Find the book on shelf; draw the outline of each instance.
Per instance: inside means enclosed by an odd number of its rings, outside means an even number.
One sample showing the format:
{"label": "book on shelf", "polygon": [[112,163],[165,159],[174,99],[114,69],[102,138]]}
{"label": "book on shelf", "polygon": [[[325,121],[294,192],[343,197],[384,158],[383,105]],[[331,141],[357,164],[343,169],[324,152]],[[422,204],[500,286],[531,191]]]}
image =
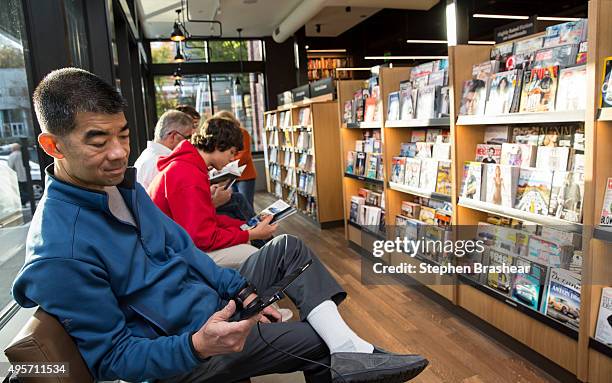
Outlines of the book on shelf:
{"label": "book on shelf", "polygon": [[573,247],[570,245],[556,243],[542,238],[538,236],[529,236],[528,249],[527,257],[535,262],[553,267],[557,267],[568,268],[572,258],[573,252]]}
{"label": "book on shelf", "polygon": [[377,175],[378,169],[378,161],[382,159],[379,155],[375,154],[368,154],[367,157],[366,163],[367,169],[366,167],[365,177],[373,179],[378,179]]}
{"label": "book on shelf", "polygon": [[[489,272],[486,277],[487,285],[503,295],[510,297],[512,278],[512,274],[503,271],[498,273],[494,272]],[[514,260],[512,256],[493,249],[489,249],[488,254],[488,266],[502,266],[504,265],[509,266],[513,265]]]}
{"label": "book on shelf", "polygon": [[399,116],[400,120],[409,120],[414,118],[415,114],[415,101],[413,98],[413,89],[411,81],[404,81],[400,83],[399,93],[400,95],[400,111]]}
{"label": "book on shelf", "polygon": [[443,160],[438,162],[437,178],[435,192],[441,194],[450,196],[452,188],[451,165],[451,161]]}
{"label": "book on shelf", "polygon": [[611,347],[612,347],[612,287],[604,287],[602,290],[595,335],[595,339]]}
{"label": "book on shelf", "polygon": [[350,221],[358,224],[362,224],[362,222],[360,222],[360,214],[359,214],[362,206],[365,205],[365,198],[360,196],[352,196],[351,199],[351,203],[349,219]]}
{"label": "book on shelf", "polygon": [[381,204],[383,200],[383,197],[382,192],[379,192],[371,190],[367,192],[366,200],[366,204],[370,205],[375,206],[381,207]]}
{"label": "book on shelf", "polygon": [[476,151],[476,155],[475,160],[478,162],[482,162],[488,164],[499,164],[501,160],[502,145],[496,144],[477,144]]}
{"label": "book on shelf", "polygon": [[405,171],[406,159],[405,157],[393,157],[392,160],[392,168],[391,181],[397,183],[403,183]]}
{"label": "book on shelf", "polygon": [[517,80],[521,75],[523,73],[519,70],[513,70],[493,74],[490,86],[489,94],[486,103],[485,114],[492,115],[506,114],[511,112],[513,103],[515,98],[520,96],[520,87],[517,87]]}
{"label": "book on shelf", "polygon": [[519,210],[526,211],[532,213],[544,215],[548,215],[548,209],[550,201],[553,172],[549,170],[543,170],[532,168],[520,168],[519,177],[517,188],[515,208]]}
{"label": "book on shelf", "polygon": [[461,193],[461,197],[476,200],[481,200],[482,169],[482,164],[479,162],[465,162],[464,166],[463,179],[463,183]]}
{"label": "book on shelf", "polygon": [[344,123],[354,123],[353,116],[353,100],[349,100],[344,103],[343,120]]}
{"label": "book on shelf", "polygon": [[500,164],[506,165],[524,167],[530,167],[535,165],[537,150],[537,146],[528,144],[523,144],[503,143],[502,146]]}
{"label": "book on shelf", "polygon": [[577,44],[587,39],[587,19],[576,20],[554,25],[547,27],[544,38],[544,47],[551,47],[566,44]]}
{"label": "book on shelf", "polygon": [[536,52],[533,68],[556,66],[565,67],[575,65],[576,57],[578,52],[579,44],[566,44],[542,49]]}
{"label": "book on shelf", "polygon": [[421,162],[421,168],[420,177],[419,188],[427,192],[435,192],[436,186],[438,167],[438,161],[430,158],[424,158]]}
{"label": "book on shelf", "polygon": [[421,205],[410,201],[402,201],[401,206],[401,210],[402,214],[410,218],[415,218],[413,219],[419,218]]}
{"label": "book on shelf", "polygon": [[348,151],[350,152],[347,152],[347,156],[346,163],[345,172],[351,174],[356,174],[355,170],[356,152],[352,151]]}
{"label": "book on shelf", "polygon": [[436,213],[436,209],[429,207],[425,206],[421,206],[419,211],[419,215],[418,219],[427,225],[434,225],[436,224],[435,219]]}
{"label": "book on shelf", "polygon": [[584,172],[560,171],[555,171],[553,177],[551,193],[551,198],[549,208],[549,215],[572,222],[579,223],[582,221],[582,212],[584,192]]}
{"label": "book on shelf", "polygon": [[586,64],[580,66],[565,68],[560,70],[559,81],[557,93],[555,110],[560,111],[566,111],[585,110],[586,106],[586,97],[583,97],[587,92]]}
{"label": "book on shelf", "polygon": [[450,117],[450,88],[447,86],[443,86],[445,87],[440,88],[439,101],[439,106],[437,116],[439,118]]}
{"label": "book on shelf", "polygon": [[401,143],[400,146],[400,156],[405,157],[414,158],[416,155],[416,143],[412,142],[408,143]]}
{"label": "book on shelf", "polygon": [[608,178],[606,184],[606,188],[604,194],[603,200],[603,204],[600,216],[600,225],[605,226],[612,226],[612,178]]}
{"label": "book on shelf", "polygon": [[548,274],[548,267],[540,264],[523,259],[519,257],[515,257],[515,266],[523,266],[525,270],[529,270],[529,272],[523,273],[516,273],[512,275],[512,284],[511,297],[516,301],[538,312],[542,300],[543,288],[546,283],[546,279]]}
{"label": "book on shelf", "polygon": [[365,104],[364,121],[367,122],[373,122],[375,121],[376,113],[376,106],[377,100],[373,97],[369,97],[365,100]]}
{"label": "book on shelf", "polygon": [[433,146],[434,144],[430,142],[416,142],[416,153],[415,157],[418,158],[424,159],[425,158],[432,158],[432,152]]}
{"label": "book on shelf", "polygon": [[439,100],[440,88],[442,87],[435,85],[428,85],[418,90],[418,94],[416,112],[416,119],[431,119],[437,117],[437,101]]}
{"label": "book on shelf", "polygon": [[419,188],[420,181],[421,167],[421,160],[416,158],[406,158],[404,184],[410,187],[415,188]]}
{"label": "book on shelf", "polygon": [[496,144],[501,145],[501,144],[509,142],[511,135],[511,131],[510,127],[506,126],[486,126],[484,136],[484,144]]}
{"label": "book on shelf", "polygon": [[271,224],[280,222],[286,218],[294,214],[297,210],[292,206],[287,203],[281,199],[279,199],[267,207],[254,217],[250,218],[246,223],[240,227],[244,230],[248,230],[255,227],[267,217],[272,216]]}
{"label": "book on shelf", "polygon": [[495,164],[487,164],[483,166],[482,185],[482,189],[481,193],[485,202],[494,204],[510,208],[513,208],[516,195],[516,187],[519,175],[519,167]]}
{"label": "book on shelf", "polygon": [[450,143],[446,143],[440,142],[442,143],[434,143],[432,147],[433,147],[432,154],[432,158],[439,160],[450,160],[451,150],[451,145]]}
{"label": "book on shelf", "polygon": [[538,169],[558,171],[567,171],[571,148],[567,147],[538,146],[537,149],[536,166]]}
{"label": "book on shelf", "polygon": [[387,120],[392,121],[397,121],[400,117],[400,92],[390,92],[388,98],[388,107]]}
{"label": "book on shelf", "polygon": [[546,294],[546,300],[542,304],[545,314],[550,317],[567,324],[573,328],[578,329],[580,318],[581,279],[579,275],[568,270],[560,268],[551,268],[549,275]]}
{"label": "book on shelf", "polygon": [[548,66],[550,67],[535,68],[525,72],[520,104],[520,112],[546,112],[554,110],[557,87],[558,84],[559,66]]}
{"label": "book on shelf", "polygon": [[304,108],[301,108],[298,113],[299,115],[299,125],[302,126],[306,126],[310,125],[311,121],[311,115],[309,106]]}
{"label": "book on shelf", "polygon": [[229,187],[241,176],[243,172],[247,165],[239,166],[239,160],[236,160],[229,163],[220,170],[213,169],[209,171],[208,175],[210,184],[212,185],[216,184],[225,183],[225,190]]}
{"label": "book on shelf", "polygon": [[562,245],[567,245],[571,246],[574,250],[582,248],[582,238],[581,234],[576,233],[562,230],[557,227],[545,226],[541,227],[540,237],[551,242],[556,243]]}
{"label": "book on shelf", "polygon": [[427,137],[427,133],[425,129],[413,129],[411,132],[411,142],[415,143],[416,142],[425,142]]}
{"label": "book on shelf", "polygon": [[358,176],[364,176],[365,174],[366,164],[366,160],[367,154],[364,152],[357,152],[356,155],[355,159],[354,174]]}

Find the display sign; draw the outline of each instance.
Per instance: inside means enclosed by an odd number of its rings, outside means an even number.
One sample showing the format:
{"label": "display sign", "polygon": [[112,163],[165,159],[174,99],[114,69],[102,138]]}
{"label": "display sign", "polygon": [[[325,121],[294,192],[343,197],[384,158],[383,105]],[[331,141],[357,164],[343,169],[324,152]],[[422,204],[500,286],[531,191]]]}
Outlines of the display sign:
{"label": "display sign", "polygon": [[309,84],[308,84],[295,88],[291,90],[293,102],[295,102],[310,98],[310,88]]}
{"label": "display sign", "polygon": [[292,96],[292,92],[290,91],[286,91],[277,95],[278,106],[280,106],[290,104],[293,102]]}
{"label": "display sign", "polygon": [[333,78],[329,77],[310,83],[310,91],[311,97],[315,97],[320,96],[327,94],[332,94],[335,92],[335,88]]}
{"label": "display sign", "polygon": [[537,19],[535,15],[526,20],[522,20],[494,29],[494,35],[496,43],[500,43],[520,38],[526,36],[531,35],[537,32],[536,27]]}

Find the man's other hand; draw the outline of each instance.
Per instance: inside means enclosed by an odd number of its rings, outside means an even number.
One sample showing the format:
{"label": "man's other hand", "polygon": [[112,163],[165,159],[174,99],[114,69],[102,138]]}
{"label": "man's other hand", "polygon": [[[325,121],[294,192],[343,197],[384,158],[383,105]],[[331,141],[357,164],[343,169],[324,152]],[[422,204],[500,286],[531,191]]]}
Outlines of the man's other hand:
{"label": "man's other hand", "polygon": [[225,204],[230,200],[232,192],[231,187],[226,190],[224,188],[224,184],[215,184],[211,186],[211,195],[213,204],[216,208]]}

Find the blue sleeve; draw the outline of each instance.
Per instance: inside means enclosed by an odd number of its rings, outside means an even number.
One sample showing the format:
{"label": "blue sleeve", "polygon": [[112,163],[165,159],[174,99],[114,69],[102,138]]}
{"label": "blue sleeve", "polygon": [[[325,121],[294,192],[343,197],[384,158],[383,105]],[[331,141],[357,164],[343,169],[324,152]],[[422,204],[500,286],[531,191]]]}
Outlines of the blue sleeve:
{"label": "blue sleeve", "polygon": [[[141,199],[142,203],[151,206],[144,206],[145,209],[152,209],[157,212],[164,228],[165,240],[166,244],[182,255],[193,269],[199,274],[201,278],[209,283],[217,292],[222,298],[228,300],[236,296],[241,289],[246,285],[246,279],[236,270],[219,266],[205,253],[196,247],[188,233],[179,225],[161,211],[148,197],[145,199]],[[186,247],[190,247],[191,251],[184,251]],[[139,190],[144,193],[144,189]]]}
{"label": "blue sleeve", "polygon": [[154,339],[142,338],[133,336],[127,327],[125,318],[109,282],[109,277],[103,269],[93,264],[73,259],[57,258],[36,260],[26,265],[14,283],[13,288],[13,295],[16,301],[26,307],[38,304],[42,309],[56,317],[75,341],[93,376],[99,380],[117,380],[139,381],[168,377],[187,372],[195,368],[199,362],[192,349],[189,333],[173,336],[164,336]]}

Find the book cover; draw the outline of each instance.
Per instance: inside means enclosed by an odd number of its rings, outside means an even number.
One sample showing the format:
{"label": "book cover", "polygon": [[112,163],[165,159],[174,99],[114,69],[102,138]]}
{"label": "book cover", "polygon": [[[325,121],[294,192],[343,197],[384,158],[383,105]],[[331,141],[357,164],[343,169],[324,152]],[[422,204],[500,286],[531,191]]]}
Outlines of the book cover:
{"label": "book cover", "polygon": [[367,154],[364,152],[357,152],[356,154],[354,170],[354,174],[359,176],[363,176],[365,175],[366,163],[366,158]]}
{"label": "book cover", "polygon": [[302,126],[307,126],[311,124],[310,118],[311,116],[309,107],[304,107],[306,108],[301,108],[299,111],[299,125]]}
{"label": "book cover", "polygon": [[396,215],[395,220],[395,237],[401,239],[405,238],[405,227],[409,219],[410,218],[402,215]]}
{"label": "book cover", "polygon": [[459,115],[480,115],[484,114],[486,102],[487,83],[485,81],[478,79],[464,81]]}
{"label": "book cover", "polygon": [[369,97],[365,100],[365,104],[364,121],[367,122],[373,122],[375,121],[376,113],[376,106],[377,100],[373,97]]}
{"label": "book cover", "polygon": [[439,160],[450,160],[451,148],[451,144],[449,143],[434,143],[433,145],[432,158]]}
{"label": "book cover", "polygon": [[[510,296],[512,278],[512,274],[503,272],[498,273],[494,272],[487,273],[487,285],[506,296]],[[490,248],[488,253],[489,261],[489,266],[504,266],[502,265],[511,266],[513,263],[513,258],[512,256]]]}
{"label": "book cover", "polygon": [[345,172],[351,174],[356,174],[355,169],[355,164],[356,152],[350,151],[348,153],[347,151],[347,156]]}
{"label": "book cover", "polygon": [[401,143],[400,146],[400,156],[405,157],[414,158],[416,155],[416,143],[412,142],[410,143]]}
{"label": "book cover", "polygon": [[586,40],[587,34],[587,19],[580,19],[575,21],[571,21],[547,27],[544,39],[544,47],[551,47],[569,43],[572,44],[577,44]]}
{"label": "book cover", "polygon": [[359,220],[359,214],[361,207],[361,206],[365,205],[365,198],[358,196],[352,196],[351,198],[351,202],[350,215],[349,220],[356,223],[360,223]]}
{"label": "book cover", "polygon": [[580,318],[580,298],[581,282],[580,275],[561,268],[551,268],[548,280],[546,300],[543,304],[544,313],[548,316],[567,324],[578,330]]}
{"label": "book cover", "polygon": [[566,147],[572,147],[579,129],[579,127],[575,125],[556,125],[552,126],[541,126],[537,145],[542,146],[548,146],[555,147],[559,146]]}
{"label": "book cover", "polygon": [[392,167],[391,171],[392,173],[391,178],[391,182],[399,183],[403,183],[404,179],[406,159],[405,157],[392,157]]}
{"label": "book cover", "polygon": [[431,128],[432,129],[427,129],[426,132],[425,141],[428,142],[433,142],[431,143],[437,142],[437,138],[441,133],[442,130],[441,129],[437,129]]}
{"label": "book cover", "polygon": [[418,204],[410,201],[402,201],[401,206],[401,212],[406,216],[412,218],[418,218],[420,214],[420,211],[421,205]]}
{"label": "book cover", "polygon": [[513,166],[494,164],[483,165],[482,195],[484,195],[484,201],[510,208],[514,207],[514,203],[516,196],[516,187],[518,180],[519,168]]}
{"label": "book cover", "polygon": [[377,179],[378,162],[378,158],[379,156],[375,154],[369,154],[368,153],[366,162],[367,166],[366,170],[365,177],[375,179]]}
{"label": "book cover", "polygon": [[579,44],[565,44],[559,46],[542,49],[536,52],[535,59],[533,66],[534,68],[543,67],[556,66],[565,67],[575,65],[576,58],[579,46]]}
{"label": "book cover", "polygon": [[410,187],[417,188],[419,187],[420,182],[421,164],[421,160],[416,158],[407,158],[405,168],[405,175],[404,184]]}
{"label": "book cover", "polygon": [[517,257],[515,259],[515,266],[523,266],[530,271],[526,273],[516,273],[512,275],[512,290],[511,295],[514,300],[523,304],[537,311],[539,310],[548,271],[549,267]]}
{"label": "book cover", "polygon": [[604,60],[604,66],[602,76],[602,85],[600,99],[600,106],[603,108],[612,106],[612,57],[606,57]]}
{"label": "book cover", "polygon": [[570,157],[571,148],[567,147],[537,146],[537,153],[536,166],[538,169],[558,171],[566,171],[568,168],[568,161]]}
{"label": "book cover", "polygon": [[612,226],[612,177],[607,179],[606,187],[603,200],[603,204],[601,213],[600,218],[600,225],[607,226]]}
{"label": "book cover", "polygon": [[612,346],[612,287],[604,287],[602,290],[595,335],[595,339],[609,346]]}
{"label": "book cover", "polygon": [[464,180],[462,188],[461,197],[466,198],[477,200],[481,200],[481,193],[482,171],[482,164],[478,162],[466,162],[464,165]]}
{"label": "book cover", "polygon": [[413,119],[415,115],[414,111],[415,101],[413,98],[413,89],[411,81],[405,81],[400,83],[400,120],[408,120]]}
{"label": "book cover", "polygon": [[450,88],[447,86],[440,88],[439,102],[438,105],[437,116],[438,118],[449,117],[450,115]]}
{"label": "book cover", "polygon": [[579,65],[586,64],[587,60],[588,45],[588,41],[584,41],[579,44],[578,54],[577,52],[576,60],[576,64]]}
{"label": "book cover", "polygon": [[435,192],[436,186],[438,165],[438,161],[430,158],[423,158],[421,165],[421,172],[420,177],[419,188],[425,191],[430,192]]}
{"label": "book cover", "polygon": [[415,129],[411,131],[411,142],[415,143],[416,142],[425,142],[426,140],[427,134],[426,130],[422,129]]}
{"label": "book cover", "polygon": [[353,100],[349,100],[344,103],[343,122],[346,123],[354,123],[353,116]]}
{"label": "book cover", "polygon": [[432,149],[434,144],[430,142],[416,142],[416,153],[415,157],[418,158],[424,159],[425,158],[432,158]]}
{"label": "book cover", "polygon": [[377,157],[377,179],[382,180],[384,179],[384,167],[383,156],[380,154],[378,154]]}
{"label": "book cover", "polygon": [[475,160],[478,162],[482,162],[488,164],[499,164],[501,159],[502,146],[493,144],[494,145],[488,144],[477,144],[476,151],[476,155]]}
{"label": "book cover", "polygon": [[429,75],[428,80],[428,85],[433,86],[431,85],[443,87],[447,85],[447,71],[445,70],[440,70],[442,71],[433,72]]}
{"label": "book cover", "polygon": [[436,104],[437,96],[440,90],[440,86],[433,85],[429,85],[419,89],[418,93],[416,113],[416,119],[429,119],[436,118]]}
{"label": "book cover", "polygon": [[529,237],[527,257],[535,262],[553,267],[561,267],[566,269],[569,267],[573,253],[573,247],[570,245],[556,243],[534,235]]}
{"label": "book cover", "polygon": [[497,144],[501,145],[503,143],[509,142],[511,135],[511,131],[510,127],[506,126],[485,126],[484,140],[485,144]]}
{"label": "book cover", "polygon": [[226,166],[219,170],[213,169],[208,173],[210,185],[224,183],[228,184],[232,183],[242,175],[242,173],[247,165],[239,166],[239,160],[235,160],[227,164]]}
{"label": "book cover", "polygon": [[519,177],[517,188],[515,208],[520,210],[538,214],[547,215],[550,200],[552,183],[553,171],[530,168],[520,168]]}
{"label": "book cover", "polygon": [[433,208],[428,207],[424,206],[421,206],[419,213],[419,217],[418,219],[427,225],[435,225],[435,218],[436,210]]}
{"label": "book cover", "polygon": [[391,92],[393,93],[389,93],[388,100],[388,107],[387,120],[391,121],[395,121],[399,119],[400,115],[400,93],[398,92]]}
{"label": "book cover", "polygon": [[528,144],[520,144],[502,143],[501,158],[500,160],[502,165],[506,165],[524,167],[530,167],[535,165],[535,162],[537,150],[537,146]]}
{"label": "book cover", "polygon": [[586,109],[586,97],[583,96],[587,93],[586,65],[582,65],[582,66],[560,69],[559,82],[557,93],[555,110],[559,111],[582,110]]}
{"label": "book cover", "polygon": [[485,114],[490,115],[496,115],[509,113],[515,96],[515,91],[517,83],[517,71],[514,70],[510,71],[502,72],[494,74],[491,81],[489,95],[486,103]]}
{"label": "book cover", "polygon": [[446,195],[451,195],[452,184],[451,175],[451,161],[438,161],[437,179],[435,192]]}
{"label": "book cover", "polygon": [[514,63],[513,62],[514,68],[529,68],[535,57],[535,52],[543,47],[544,37],[542,36],[538,36],[520,40],[515,42],[513,59]]}
{"label": "book cover", "polygon": [[580,223],[582,220],[582,210],[584,190],[584,173],[580,172],[562,171],[555,171],[553,177],[551,195],[551,199],[549,209],[549,215],[572,222]]}
{"label": "book cover", "polygon": [[500,70],[502,71],[507,70],[507,63],[509,58],[512,57],[514,50],[514,43],[512,41],[504,43],[497,44],[492,48],[490,56],[491,60],[495,60],[495,61],[499,62]]}
{"label": "book cover", "polygon": [[549,67],[535,68],[528,72],[525,72],[525,80],[523,86],[520,104],[520,112],[545,112],[554,110],[555,100],[557,88],[559,68],[558,66],[551,66]]}

